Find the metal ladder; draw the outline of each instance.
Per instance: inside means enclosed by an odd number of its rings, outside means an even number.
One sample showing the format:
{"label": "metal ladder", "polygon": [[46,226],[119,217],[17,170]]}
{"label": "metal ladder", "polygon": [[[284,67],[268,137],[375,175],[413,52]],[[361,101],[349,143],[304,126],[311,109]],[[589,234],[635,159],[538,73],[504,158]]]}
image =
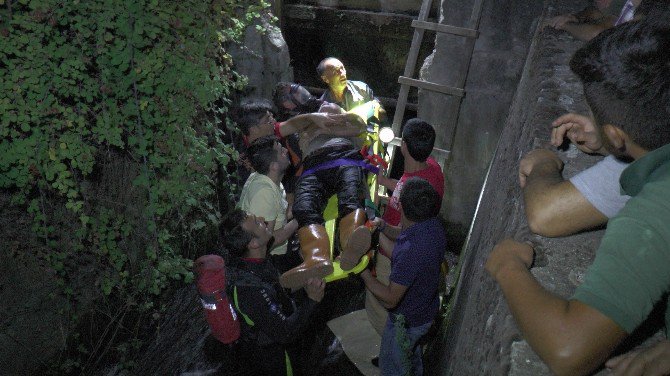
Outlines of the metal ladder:
{"label": "metal ladder", "polygon": [[[458,97],[458,105],[454,107],[456,114],[452,118],[454,123],[447,126],[455,129],[462,100],[461,99],[465,94],[464,87],[474,49],[475,41],[479,34],[478,30],[479,22],[482,10],[483,0],[475,0],[467,28],[436,23],[427,21],[433,0],[423,0],[417,20],[412,21],[412,27],[415,28],[403,75],[398,77],[398,81],[401,85],[394,116],[392,127],[395,135],[400,135],[401,128],[410,87],[416,87],[422,89]],[[415,70],[421,44],[426,30],[455,35],[467,38],[463,56],[467,61],[457,79],[457,86],[453,87],[412,78]],[[450,151],[434,147],[433,156],[444,169],[445,163]],[[392,160],[394,159],[394,146],[400,146],[400,138],[396,137],[391,143],[389,154]]]}

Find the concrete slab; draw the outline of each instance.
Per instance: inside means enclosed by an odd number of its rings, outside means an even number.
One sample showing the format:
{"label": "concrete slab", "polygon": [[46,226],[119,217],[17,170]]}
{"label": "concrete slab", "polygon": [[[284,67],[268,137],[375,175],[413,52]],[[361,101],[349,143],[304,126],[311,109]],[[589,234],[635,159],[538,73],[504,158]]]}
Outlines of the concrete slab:
{"label": "concrete slab", "polygon": [[328,326],[340,342],[345,353],[350,360],[364,376],[379,376],[379,369],[371,364],[371,359],[379,354],[380,337],[368,320],[366,310],[362,309],[339,317],[328,322]]}

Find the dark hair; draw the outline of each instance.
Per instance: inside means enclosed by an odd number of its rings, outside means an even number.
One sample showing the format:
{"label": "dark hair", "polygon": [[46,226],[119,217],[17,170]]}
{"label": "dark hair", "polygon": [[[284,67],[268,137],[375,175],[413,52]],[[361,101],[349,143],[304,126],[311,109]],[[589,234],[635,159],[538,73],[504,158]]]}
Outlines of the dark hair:
{"label": "dark hair", "polygon": [[263,175],[267,175],[271,163],[277,161],[277,152],[274,148],[275,143],[279,141],[273,134],[268,136],[261,137],[253,141],[247,150],[246,155],[255,171]]}
{"label": "dark hair", "polygon": [[670,32],[668,20],[645,19],[638,21],[629,22],[604,31],[575,53],[570,63],[571,69],[579,76],[583,83],[585,96],[599,125],[612,124],[624,130],[637,144],[649,151],[670,143]]}
{"label": "dark hair", "polygon": [[272,110],[272,106],[269,101],[262,99],[253,99],[241,104],[237,110],[236,116],[234,118],[240,130],[244,135],[248,136],[250,132],[249,129],[258,125],[260,121],[267,113],[267,112]]}
{"label": "dark hair", "polygon": [[333,57],[327,57],[320,61],[320,62],[317,66],[317,68],[316,68],[318,76],[321,77],[325,72],[325,65],[328,60],[333,60],[331,59],[338,60],[337,58]]}
{"label": "dark hair", "polygon": [[635,10],[635,16],[649,17],[654,18],[660,20],[667,20],[670,15],[670,6],[666,0],[642,0],[639,6]]}
{"label": "dark hair", "polygon": [[[321,100],[312,95],[306,88],[296,83],[280,82],[275,87],[273,94],[273,101],[279,113],[280,117],[285,119],[299,114],[312,113],[317,112],[324,101]],[[293,109],[288,109],[284,107],[284,102],[287,101],[291,102],[296,107]]]}
{"label": "dark hair", "polygon": [[418,118],[414,118],[407,121],[402,132],[402,139],[406,144],[409,153],[412,158],[420,162],[424,162],[432,152],[436,136],[435,131],[430,124]]}
{"label": "dark hair", "polygon": [[247,248],[253,237],[252,234],[246,231],[241,227],[247,217],[247,213],[238,208],[235,208],[222,220],[219,227],[221,239],[224,246],[229,252],[230,258],[240,258],[247,252]]}
{"label": "dark hair", "polygon": [[440,199],[438,194],[428,181],[418,177],[411,177],[403,183],[400,197],[401,209],[408,220],[415,222],[421,222],[434,217],[438,214],[440,207]]}

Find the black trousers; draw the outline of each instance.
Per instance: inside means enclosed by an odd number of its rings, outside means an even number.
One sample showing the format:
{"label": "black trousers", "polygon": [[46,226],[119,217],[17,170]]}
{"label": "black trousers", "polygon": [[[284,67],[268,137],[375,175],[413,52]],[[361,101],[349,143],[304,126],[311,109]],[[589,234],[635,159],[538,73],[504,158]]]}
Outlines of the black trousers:
{"label": "black trousers", "polygon": [[260,347],[254,344],[246,343],[242,343],[242,357],[244,374],[251,376],[287,376],[286,370],[287,366],[286,361],[286,350],[284,346],[278,344]]}
{"label": "black trousers", "polygon": [[[302,176],[298,179],[295,192],[295,202],[293,206],[293,213],[300,227],[315,224],[324,224],[323,212],[328,200],[332,195],[336,194],[338,199],[338,217],[342,217],[359,208],[364,208],[367,187],[365,180],[365,170],[359,166],[342,166],[318,171],[312,174]],[[350,148],[342,148],[331,150],[326,150],[317,156],[305,161],[305,170],[324,162],[324,161],[342,158],[357,159],[363,159],[357,151]]]}

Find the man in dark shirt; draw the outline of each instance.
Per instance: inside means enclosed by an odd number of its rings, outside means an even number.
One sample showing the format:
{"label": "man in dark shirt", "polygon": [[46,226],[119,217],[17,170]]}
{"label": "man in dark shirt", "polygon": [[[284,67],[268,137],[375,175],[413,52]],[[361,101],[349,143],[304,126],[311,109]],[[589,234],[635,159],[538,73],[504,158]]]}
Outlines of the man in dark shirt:
{"label": "man in dark shirt", "polygon": [[322,279],[313,278],[308,280],[303,290],[299,290],[296,297],[302,303],[297,305],[293,298],[279,285],[279,273],[267,258],[267,252],[273,241],[272,232],[261,218],[248,214],[236,208],[222,223],[222,237],[231,257],[228,273],[229,296],[233,296],[233,303],[240,319],[242,332],[240,344],[242,352],[251,374],[266,375],[292,375],[290,358],[286,348],[288,344],[295,341],[305,328],[311,313],[318,302],[323,298],[325,283]]}
{"label": "man in dark shirt", "polygon": [[439,309],[438,292],[440,269],[446,248],[446,237],[442,224],[437,217],[441,200],[438,194],[428,181],[417,177],[412,177],[405,182],[400,197],[400,208],[401,216],[400,227],[391,226],[380,220],[374,220],[383,234],[396,242],[391,258],[391,272],[389,285],[382,284],[367,270],[360,274],[367,288],[389,311],[380,346],[379,367],[383,375],[423,375],[423,368],[419,340],[429,329]]}

